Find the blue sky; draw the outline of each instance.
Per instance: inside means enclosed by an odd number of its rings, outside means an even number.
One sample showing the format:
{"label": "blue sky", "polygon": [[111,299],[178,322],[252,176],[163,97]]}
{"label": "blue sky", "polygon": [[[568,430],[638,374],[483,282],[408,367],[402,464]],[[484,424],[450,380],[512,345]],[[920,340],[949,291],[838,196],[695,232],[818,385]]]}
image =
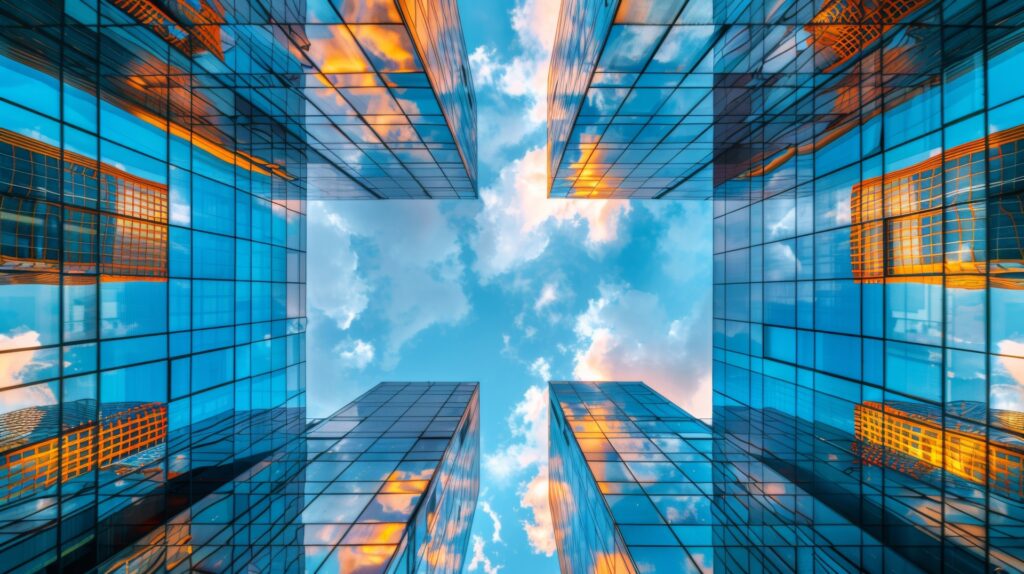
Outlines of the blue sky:
{"label": "blue sky", "polygon": [[381,380],[468,380],[481,382],[482,483],[468,572],[557,572],[546,487],[547,379],[644,380],[698,416],[710,417],[711,216],[709,203],[547,200],[545,185],[545,101],[548,60],[558,13],[558,0],[505,0],[487,3],[466,0],[459,3],[477,91],[481,202],[335,202],[309,205],[307,399],[310,417],[326,416]]}

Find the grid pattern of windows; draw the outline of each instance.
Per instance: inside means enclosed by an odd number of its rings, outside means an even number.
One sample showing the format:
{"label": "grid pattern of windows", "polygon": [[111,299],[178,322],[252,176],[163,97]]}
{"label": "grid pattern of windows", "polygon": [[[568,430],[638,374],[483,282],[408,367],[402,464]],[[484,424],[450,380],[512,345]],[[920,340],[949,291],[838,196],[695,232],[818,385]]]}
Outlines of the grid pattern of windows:
{"label": "grid pattern of windows", "polygon": [[1013,434],[992,430],[986,437],[986,426],[964,421],[956,421],[948,428],[942,428],[942,412],[930,405],[867,402],[855,406],[855,436],[865,443],[884,446],[885,455],[906,455],[916,461],[924,462],[932,467],[943,468],[949,473],[981,485],[988,484],[1003,495],[1018,500],[1024,498],[1024,487],[1021,462],[1024,455],[1024,440],[1018,435],[1023,429],[1016,427]]}
{"label": "grid pattern of windows", "polygon": [[666,196],[705,199],[711,196],[709,163],[713,152],[711,122],[714,111],[712,92],[713,52],[719,33],[712,16],[713,0],[626,0],[619,2],[576,0],[564,2],[549,72],[549,192],[552,197],[598,198],[649,198]]}
{"label": "grid pattern of windows", "polygon": [[[1018,2],[796,2],[777,12],[740,0],[714,2],[715,20],[734,22],[714,49],[714,164],[714,423],[717,453],[752,458],[793,484],[813,513],[777,514],[778,528],[797,534],[809,527],[815,536],[782,538],[776,550],[768,533],[729,524],[758,549],[734,565],[751,570],[781,562],[794,569],[809,565],[842,569],[967,572],[985,569],[1022,570],[1024,555],[1014,533],[1021,527],[1020,450],[1024,433],[1009,421],[1019,418],[1024,336],[1019,319],[1024,313],[1020,148],[1024,110],[1024,85],[1008,71],[1024,66],[1024,15]],[[744,80],[770,69],[776,80],[769,87]],[[785,34],[776,24],[808,21]],[[742,474],[740,465],[726,466],[720,472]]]}
{"label": "grid pattern of windows", "polygon": [[381,383],[331,416],[312,425],[294,441],[294,446],[258,463],[102,566],[100,572],[149,571],[156,568],[227,572],[357,572],[361,574],[462,573],[479,486],[479,391],[477,383]]}
{"label": "grid pattern of windows", "polygon": [[713,384],[715,480],[729,486],[715,502],[725,535],[745,549],[716,552],[716,564],[730,571],[958,571],[1024,570],[1018,460],[1024,365],[1024,281],[1024,168],[1024,85],[1016,72],[1024,67],[1024,9],[1019,2],[804,0],[781,3],[722,0],[677,1],[564,2],[549,81],[549,184],[551,197],[713,198],[714,206]]}
{"label": "grid pattern of windows", "polygon": [[641,383],[593,382],[550,382],[550,429],[549,494],[556,540],[562,572],[669,573],[714,571],[716,557],[713,539],[711,429]]}
{"label": "grid pattern of windows", "polygon": [[[0,562],[17,571],[88,571],[152,531],[182,542],[157,526],[217,490],[255,462],[292,447],[305,427],[305,199],[311,152],[304,137],[306,108],[300,51],[290,55],[285,23],[304,21],[295,2],[274,3],[273,15],[251,2],[108,0],[97,2],[30,2],[0,8],[0,233],[0,364],[0,454],[6,495],[0,503]],[[282,24],[255,23],[256,13]]]}
{"label": "grid pattern of windows", "polygon": [[477,196],[475,98],[455,0],[395,0],[333,3],[319,0],[305,3],[305,14],[286,16],[278,22],[297,23],[288,28],[292,34],[288,48],[301,67],[302,90],[305,101],[305,139],[311,151],[308,170],[309,198],[473,198]]}

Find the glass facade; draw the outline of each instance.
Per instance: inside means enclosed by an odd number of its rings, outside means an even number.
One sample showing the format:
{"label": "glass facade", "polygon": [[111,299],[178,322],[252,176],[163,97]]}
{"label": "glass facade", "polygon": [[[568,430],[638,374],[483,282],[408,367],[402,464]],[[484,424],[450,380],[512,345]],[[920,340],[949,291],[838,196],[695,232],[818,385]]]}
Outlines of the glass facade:
{"label": "glass facade", "polygon": [[711,572],[715,565],[712,468],[712,429],[642,383],[596,382],[550,382],[549,499],[562,573],[662,573]]}
{"label": "glass facade", "polygon": [[714,50],[721,32],[713,15],[720,0],[627,0],[608,2],[601,0],[563,0],[549,75],[548,112],[549,193],[551,197],[590,198],[639,198],[708,199],[712,194],[710,166],[714,150],[711,126],[714,119]]}
{"label": "glass facade", "polygon": [[222,0],[45,0],[0,6],[0,493],[0,563],[19,570],[86,570],[109,559],[235,479],[276,452],[288,453],[305,428],[306,216],[307,199],[476,197],[475,105],[455,0],[357,2]]}
{"label": "glass facade", "polygon": [[[830,512],[811,515],[810,525],[833,534],[813,546],[840,550],[852,565],[871,570],[1017,571],[1024,569],[1022,477],[1024,390],[1024,279],[1024,174],[1021,170],[1024,83],[1005,71],[1024,67],[1024,7],[1014,2],[807,3],[805,12],[773,13],[756,5],[723,1],[724,18],[763,23],[727,29],[715,49],[715,189],[714,418],[730,449],[744,449],[801,488]],[[772,87],[753,85],[745,79],[771,69],[779,81]],[[786,36],[777,26],[804,13],[807,21]],[[785,526],[797,529],[807,518],[793,515]],[[858,525],[860,530],[837,530],[844,521]]]}
{"label": "glass facade", "polygon": [[341,572],[347,574],[460,574],[466,557],[479,486],[479,385],[475,383],[381,383],[331,416],[314,423],[280,449],[100,566],[98,572],[175,571],[224,572]]}
{"label": "glass facade", "polygon": [[[715,557],[728,570],[1024,571],[1021,450],[1024,445],[1024,237],[1024,83],[1014,71],[1024,69],[1024,5],[1010,1],[916,0],[907,2],[812,0],[777,3],[728,0],[662,1],[564,2],[551,74],[550,195],[598,197],[710,198],[714,202],[713,470],[736,495],[715,500],[730,551]],[[767,493],[781,488],[775,506]]]}

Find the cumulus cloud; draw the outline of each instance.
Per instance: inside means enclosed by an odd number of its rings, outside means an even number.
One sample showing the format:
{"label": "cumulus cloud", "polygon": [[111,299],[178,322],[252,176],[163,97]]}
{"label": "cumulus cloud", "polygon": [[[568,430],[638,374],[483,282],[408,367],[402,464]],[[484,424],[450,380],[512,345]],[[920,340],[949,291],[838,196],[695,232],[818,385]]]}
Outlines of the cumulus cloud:
{"label": "cumulus cloud", "polygon": [[482,45],[476,47],[469,56],[470,63],[473,74],[474,81],[478,84],[483,85],[491,85],[500,74],[500,66],[497,60],[496,49]]}
{"label": "cumulus cloud", "polygon": [[551,371],[549,362],[543,357],[538,357],[530,366],[530,371],[539,377],[545,383],[551,380]]}
{"label": "cumulus cloud", "polygon": [[546,464],[547,454],[548,410],[548,391],[546,386],[532,385],[527,389],[522,400],[517,403],[507,422],[513,442],[506,445],[496,453],[485,456],[485,467],[492,477],[499,479],[507,479],[515,474],[541,464]]}
{"label": "cumulus cloud", "polygon": [[495,543],[502,542],[501,534],[502,524],[500,516],[491,506],[490,502],[485,500],[480,503],[480,510],[486,514],[492,520],[492,532],[491,541]]}
{"label": "cumulus cloud", "polygon": [[558,0],[519,0],[509,15],[515,38],[511,44],[499,46],[489,45],[477,46],[469,56],[479,97],[478,120],[478,137],[489,144],[480,148],[480,161],[495,165],[503,165],[521,153],[520,147],[525,138],[530,137],[541,140],[546,125],[547,103],[547,78],[550,58],[560,6]]}
{"label": "cumulus cloud", "polygon": [[[508,425],[513,441],[494,454],[485,457],[485,468],[492,477],[503,480],[532,470],[530,481],[521,482],[516,490],[520,500],[520,507],[530,512],[530,519],[519,521],[534,552],[550,555],[555,551],[553,531],[547,497],[548,464],[547,460],[548,408],[548,393],[547,386],[532,385],[525,393],[523,399],[517,403],[508,420]],[[533,365],[544,365],[547,361],[540,359]]]}
{"label": "cumulus cloud", "polygon": [[[52,363],[38,360],[36,350],[30,348],[40,346],[40,335],[37,331],[28,330],[10,334],[0,334],[0,349],[28,349],[17,352],[0,353],[0,388],[22,384],[34,369],[53,367]],[[7,412],[42,405],[52,405],[57,403],[57,397],[51,384],[36,384],[0,392],[0,411]]]}
{"label": "cumulus cloud", "polygon": [[502,169],[496,184],[479,192],[484,206],[476,217],[477,230],[470,242],[476,254],[475,270],[484,283],[498,276],[516,270],[541,256],[548,246],[552,229],[563,227],[577,228],[585,224],[587,231],[584,246],[589,250],[595,252],[619,239],[619,224],[621,217],[630,211],[630,204],[623,200],[576,200],[548,199],[546,181],[546,154],[543,145],[527,150],[524,156]]}
{"label": "cumulus cloud", "polygon": [[997,342],[995,346],[999,355],[998,360],[992,364],[989,398],[991,408],[1018,411],[1024,411],[1024,343],[1011,339],[1005,339]]}
{"label": "cumulus cloud", "polygon": [[[9,352],[0,354],[0,388],[22,384],[34,369],[46,368],[52,365],[46,362],[37,360],[35,347],[39,347],[41,343],[39,332],[31,330],[25,330],[8,334],[0,334],[0,350],[17,349],[27,349],[19,352]],[[10,392],[4,396],[15,397]]]}
{"label": "cumulus cloud", "polygon": [[371,363],[374,357],[375,351],[373,344],[360,339],[354,340],[346,340],[341,342],[336,345],[335,350],[338,354],[339,358],[344,366],[361,370]]}
{"label": "cumulus cloud", "polygon": [[[334,230],[336,242],[328,235],[325,243],[316,244],[311,240],[310,261],[324,262],[324,268],[339,267],[333,260],[342,260],[341,268],[349,272],[338,277],[329,272],[316,271],[319,265],[310,265],[311,304],[322,311],[330,305],[321,305],[319,290],[334,291],[327,300],[338,300],[347,283],[363,293],[356,303],[342,305],[344,322],[338,322],[339,327],[345,328],[372,304],[389,325],[380,361],[385,369],[392,368],[397,361],[401,348],[416,335],[432,326],[456,324],[468,315],[471,307],[463,285],[465,273],[461,258],[462,246],[453,223],[436,202],[406,201],[316,204],[310,209],[311,229],[326,226]],[[374,254],[362,261],[351,251],[358,240],[358,248]]]}
{"label": "cumulus cloud", "polygon": [[558,300],[558,286],[552,282],[544,284],[538,297],[533,306],[535,312],[540,312],[546,307]]}
{"label": "cumulus cloud", "polygon": [[581,380],[632,380],[643,381],[697,417],[710,417],[711,410],[710,337],[710,302],[707,296],[698,301],[687,314],[676,318],[669,317],[657,295],[633,289],[626,285],[600,284],[598,298],[589,300],[587,310],[577,316],[575,329],[578,345],[575,355],[574,377]]}
{"label": "cumulus cloud", "polygon": [[369,302],[369,287],[358,272],[359,258],[352,246],[352,234],[344,219],[334,212],[318,209],[312,204],[308,219],[309,251],[314,252],[321,248],[330,252],[325,257],[316,257],[316,265],[309,265],[307,271],[308,305],[329,317],[341,331],[349,329],[354,321],[366,308]]}
{"label": "cumulus cloud", "polygon": [[553,555],[556,550],[553,527],[548,495],[548,470],[546,462],[536,472],[530,481],[520,487],[519,491],[521,507],[528,510],[532,515],[532,520],[525,520],[521,522],[533,552],[549,556]]}
{"label": "cumulus cloud", "polygon": [[[40,346],[41,342],[39,333],[31,330],[18,330],[9,334],[4,334],[0,333],[0,351],[23,348],[32,348]],[[3,371],[4,379],[2,380],[7,380],[7,376],[13,375],[13,372]],[[12,370],[15,363],[10,363]],[[2,359],[3,355],[0,355],[0,359]]]}
{"label": "cumulus cloud", "polygon": [[560,6],[559,0],[524,0],[515,6],[511,14],[512,27],[516,34],[519,50],[514,51],[509,60],[501,60],[494,47],[478,46],[469,57],[475,79],[479,87],[493,87],[503,94],[527,99],[527,119],[534,124],[542,124],[546,119],[547,75]]}
{"label": "cumulus cloud", "polygon": [[467,566],[468,571],[473,572],[479,568],[486,574],[496,574],[504,566],[498,565],[494,565],[490,559],[485,553],[485,541],[478,535],[472,535],[473,549],[471,560]]}

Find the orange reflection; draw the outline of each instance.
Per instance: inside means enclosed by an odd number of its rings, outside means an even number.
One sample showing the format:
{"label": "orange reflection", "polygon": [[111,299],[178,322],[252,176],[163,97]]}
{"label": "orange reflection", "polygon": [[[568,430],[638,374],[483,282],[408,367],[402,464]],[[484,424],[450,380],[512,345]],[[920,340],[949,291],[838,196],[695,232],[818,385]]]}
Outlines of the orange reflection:
{"label": "orange reflection", "polygon": [[383,142],[418,142],[419,138],[414,129],[408,125],[391,125],[373,124],[371,126]]}
{"label": "orange reflection", "polygon": [[346,23],[390,23],[401,24],[401,18],[393,0],[343,0],[339,7],[339,12]]}
{"label": "orange reflection", "polygon": [[[102,418],[98,431],[96,422],[89,422],[64,431],[62,438],[53,437],[23,445],[7,445],[0,457],[0,474],[4,488],[0,500],[8,501],[42,488],[53,486],[59,480],[64,482],[85,474],[96,468],[105,469],[128,456],[139,453],[164,442],[167,428],[167,409],[165,404],[153,402],[140,404]],[[39,407],[31,407],[4,414],[4,426],[34,428],[42,416]],[[133,468],[125,468],[123,472],[132,472]]]}
{"label": "orange reflection", "polygon": [[225,23],[224,18],[225,10],[218,0],[171,0],[163,4],[168,8],[166,12],[151,0],[112,0],[112,4],[141,24],[151,29],[157,36],[183,53],[192,56],[208,51],[223,62],[224,56],[221,39],[221,26]]}
{"label": "orange reflection", "polygon": [[380,573],[388,562],[397,546],[389,545],[363,545],[361,546],[339,546],[337,550],[337,560],[339,568],[339,574],[359,574]]}
{"label": "orange reflection", "polygon": [[418,72],[422,71],[415,49],[404,27],[399,25],[354,25],[349,28],[362,47],[374,57],[379,72]]}
{"label": "orange reflection", "polygon": [[[976,204],[968,203],[943,208],[943,192],[963,194],[967,200],[983,197],[986,178],[986,152],[994,158],[1001,158],[1003,146],[1018,147],[1024,142],[1024,126],[1019,126],[956,146],[911,166],[860,182],[851,189],[851,254],[853,274],[857,283],[879,283],[884,280],[942,283],[942,273],[964,273],[976,275],[953,279],[957,287],[973,289],[985,288],[984,272],[991,265],[991,285],[1009,289],[1022,289],[1021,283],[996,276],[1004,268],[1012,270],[1024,264],[1024,250],[1018,245],[1005,246],[995,245],[988,249],[993,254],[990,261],[986,255],[986,225],[1017,229],[1023,221],[1024,208],[1010,200],[999,205],[1000,209],[988,214]],[[1002,160],[1004,170],[1014,168],[1013,159],[1009,155]]]}
{"label": "orange reflection", "polygon": [[376,501],[382,509],[390,513],[400,514],[404,516],[410,515],[419,499],[419,494],[381,494],[376,497]]}
{"label": "orange reflection", "polygon": [[[910,412],[910,408],[926,408],[915,403],[899,404],[886,404],[870,401],[854,406],[855,437],[868,444],[882,446],[890,451],[908,456],[927,465],[922,467],[908,461],[891,460],[885,465],[918,477],[931,468],[943,468],[948,472],[973,483],[986,485],[1002,494],[1020,499],[1024,498],[1024,447],[988,439],[985,425],[958,421],[947,423],[948,428],[943,428],[941,411],[932,406],[937,412]],[[890,458],[885,453],[869,448],[858,447],[861,458],[865,463],[879,465]]]}
{"label": "orange reflection", "polygon": [[345,536],[342,543],[347,545],[372,544],[397,544],[403,537],[405,530],[406,524],[402,523],[384,523],[380,524],[357,524],[353,525]]}
{"label": "orange reflection", "polygon": [[190,525],[186,524],[169,524],[164,527],[153,530],[151,534],[133,546],[134,550],[126,556],[108,564],[102,571],[106,573],[123,572],[139,572],[152,571],[153,564],[165,559],[163,566],[170,572],[187,558],[192,553]]}
{"label": "orange reflection", "polygon": [[425,491],[429,483],[427,480],[417,480],[413,481],[390,481],[385,483],[380,492],[383,493],[407,493],[418,494]]}
{"label": "orange reflection", "polygon": [[833,70],[862,51],[881,36],[894,25],[910,14],[931,2],[931,0],[904,0],[899,2],[862,0],[827,0],[818,13],[804,29],[811,35],[807,40],[807,45],[820,51],[825,48],[831,49],[837,60],[825,69],[826,72]]}
{"label": "orange reflection", "polygon": [[310,37],[310,45],[307,52],[310,58],[320,69],[323,74],[337,74],[371,72],[372,68],[345,25],[326,25],[322,26],[311,27],[311,31],[321,31],[326,32],[326,36]]}
{"label": "orange reflection", "polygon": [[[0,265],[22,269],[59,269],[62,245],[64,272],[69,273],[102,273],[102,281],[164,281],[168,274],[167,257],[168,187],[164,184],[138,177],[113,166],[74,152],[68,151],[0,127],[0,144],[8,144],[28,182],[36,177],[43,182],[52,163],[61,164],[66,180],[63,209],[57,199],[55,190],[49,191],[42,185],[32,188],[22,187],[13,182],[10,199],[4,205],[5,210],[14,213],[19,224],[11,227],[17,240],[0,245]],[[102,212],[81,205],[95,205],[98,196]],[[73,276],[68,276],[66,282],[80,282]],[[95,280],[80,278],[87,284]]]}
{"label": "orange reflection", "polygon": [[601,432],[601,428],[598,423],[592,420],[570,419],[566,419],[570,427],[575,434],[584,433],[597,433]]}
{"label": "orange reflection", "polygon": [[231,150],[183,126],[168,121],[141,108],[136,107],[128,111],[134,116],[153,126],[181,139],[219,159],[227,163],[258,174],[267,176],[274,175],[289,181],[295,178],[279,166],[241,151]]}

